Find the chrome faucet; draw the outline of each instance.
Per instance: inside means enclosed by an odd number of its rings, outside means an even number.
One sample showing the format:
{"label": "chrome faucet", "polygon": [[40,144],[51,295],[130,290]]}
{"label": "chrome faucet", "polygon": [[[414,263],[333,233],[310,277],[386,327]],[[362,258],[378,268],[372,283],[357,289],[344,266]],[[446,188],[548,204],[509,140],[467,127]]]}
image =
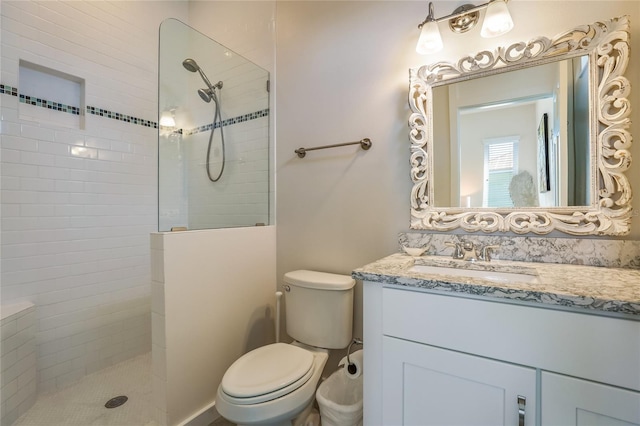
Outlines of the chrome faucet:
{"label": "chrome faucet", "polygon": [[449,242],[444,245],[454,248],[453,259],[475,262],[479,260],[487,262],[491,260],[490,253],[493,250],[499,248],[499,246],[492,245],[488,245],[481,248],[476,246],[471,242]]}
{"label": "chrome faucet", "polygon": [[467,261],[477,261],[479,257],[476,246],[473,243],[469,242],[463,242],[461,246],[462,250],[462,260]]}

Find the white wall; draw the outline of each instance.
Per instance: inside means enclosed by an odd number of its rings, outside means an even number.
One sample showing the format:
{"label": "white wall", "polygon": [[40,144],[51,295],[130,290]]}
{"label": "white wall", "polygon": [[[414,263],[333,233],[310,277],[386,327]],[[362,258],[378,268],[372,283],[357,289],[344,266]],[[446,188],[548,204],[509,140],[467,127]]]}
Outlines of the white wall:
{"label": "white wall", "polygon": [[[59,388],[91,372],[150,349],[150,283],[148,234],[157,229],[156,132],[153,128],[90,114],[86,114],[84,130],[68,120],[66,113],[48,111],[45,117],[38,107],[20,104],[17,97],[2,94],[2,270],[2,304],[28,300],[36,305],[37,326],[38,390],[43,392]],[[1,83],[20,88],[17,62],[21,59],[85,79],[86,105],[151,121],[157,120],[157,47],[158,25],[167,16],[185,17],[187,10],[181,2],[40,2],[2,1],[2,64]]]}
{"label": "white wall", "polygon": [[[278,243],[278,276],[289,270],[304,268],[344,273],[397,250],[397,232],[408,229],[410,182],[408,127],[408,68],[445,59],[453,61],[466,54],[543,35],[551,36],[579,25],[630,13],[632,22],[640,22],[640,1],[525,1],[519,0],[508,3],[516,26],[513,31],[502,37],[487,40],[478,36],[479,28],[462,35],[454,34],[442,26],[445,49],[436,55],[419,57],[414,50],[419,31],[416,26],[427,14],[427,2],[278,2],[277,29],[278,97],[277,101]],[[373,146],[367,153],[351,147],[310,153],[304,160],[297,159],[292,151],[300,146],[312,146],[357,140],[365,136],[372,138]],[[633,54],[627,74],[634,88],[640,86],[640,59]],[[438,1],[434,3],[437,17],[450,13],[458,5],[450,1]],[[639,91],[633,90],[630,98],[635,107],[632,117],[635,127],[640,123]],[[640,238],[640,217],[633,218],[631,239]],[[633,167],[629,175],[636,188],[640,183],[640,167]],[[633,39],[638,39],[638,25],[632,25]],[[631,153],[637,157],[640,153],[636,143]],[[359,312],[362,304],[358,300],[356,308]],[[360,316],[357,311],[356,333]]]}
{"label": "white wall", "polygon": [[252,227],[155,234],[151,235],[153,282],[153,386],[156,421],[160,424],[177,424],[213,405],[218,386],[227,368],[244,353],[274,341],[275,263],[275,227],[271,226]]}
{"label": "white wall", "polygon": [[[396,233],[408,225],[410,189],[406,119],[408,115],[407,96],[408,79],[407,52],[411,57],[411,51],[400,47],[412,42],[405,40],[417,23],[409,3],[394,2],[278,2],[277,29],[277,170],[278,276],[295,269],[307,269],[347,274],[354,268],[396,251]],[[368,152],[356,146],[311,152],[302,160],[294,154],[294,149],[360,140],[369,137],[374,145]],[[356,313],[355,330],[361,329],[361,314]],[[357,287],[355,298],[361,297]]]}
{"label": "white wall", "polygon": [[189,0],[189,23],[192,27],[269,71],[273,75],[275,71],[275,34],[276,2],[271,0],[263,1],[227,1]]}

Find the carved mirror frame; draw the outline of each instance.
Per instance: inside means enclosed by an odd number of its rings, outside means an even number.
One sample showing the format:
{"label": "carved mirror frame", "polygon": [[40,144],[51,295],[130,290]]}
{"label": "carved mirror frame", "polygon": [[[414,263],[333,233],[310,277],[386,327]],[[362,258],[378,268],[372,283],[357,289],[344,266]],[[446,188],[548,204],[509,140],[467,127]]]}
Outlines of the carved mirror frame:
{"label": "carved mirror frame", "polygon": [[[629,59],[629,18],[624,16],[606,21],[581,26],[552,38],[538,37],[528,42],[522,42],[461,58],[457,63],[440,62],[410,70],[409,102],[412,112],[409,120],[411,148],[411,176],[413,183],[411,195],[411,229],[424,230],[449,231],[459,228],[471,232],[482,231],[486,233],[503,232],[547,234],[555,230],[574,235],[624,235],[630,232],[632,191],[626,174],[631,162],[630,150],[632,139],[629,129],[631,108],[629,100],[630,83],[624,75]],[[434,200],[433,175],[433,154],[432,89],[437,86],[575,57],[589,54],[590,90],[590,121],[592,172],[591,184],[592,202],[588,207],[486,208],[436,207],[429,201]]]}

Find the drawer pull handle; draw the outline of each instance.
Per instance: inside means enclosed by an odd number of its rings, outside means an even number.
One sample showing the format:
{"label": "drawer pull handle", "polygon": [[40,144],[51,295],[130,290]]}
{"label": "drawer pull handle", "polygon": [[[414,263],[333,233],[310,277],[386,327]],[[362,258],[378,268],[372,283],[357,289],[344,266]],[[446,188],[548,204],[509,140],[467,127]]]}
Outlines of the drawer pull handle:
{"label": "drawer pull handle", "polygon": [[517,396],[518,410],[519,426],[524,426],[525,424],[525,416],[526,398],[522,396],[519,395]]}

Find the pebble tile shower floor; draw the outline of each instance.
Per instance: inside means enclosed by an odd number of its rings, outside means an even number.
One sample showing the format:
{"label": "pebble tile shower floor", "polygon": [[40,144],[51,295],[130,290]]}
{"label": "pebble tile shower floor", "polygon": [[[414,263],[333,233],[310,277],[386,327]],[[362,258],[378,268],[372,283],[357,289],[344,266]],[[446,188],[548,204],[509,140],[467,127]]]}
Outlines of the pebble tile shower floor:
{"label": "pebble tile shower floor", "polygon": [[[32,408],[13,424],[17,426],[82,426],[99,425],[122,426],[155,426],[153,419],[151,372],[151,354],[147,353],[89,375],[67,388],[40,396]],[[105,408],[105,402],[118,395],[128,395],[128,401],[119,407],[111,409]]]}

